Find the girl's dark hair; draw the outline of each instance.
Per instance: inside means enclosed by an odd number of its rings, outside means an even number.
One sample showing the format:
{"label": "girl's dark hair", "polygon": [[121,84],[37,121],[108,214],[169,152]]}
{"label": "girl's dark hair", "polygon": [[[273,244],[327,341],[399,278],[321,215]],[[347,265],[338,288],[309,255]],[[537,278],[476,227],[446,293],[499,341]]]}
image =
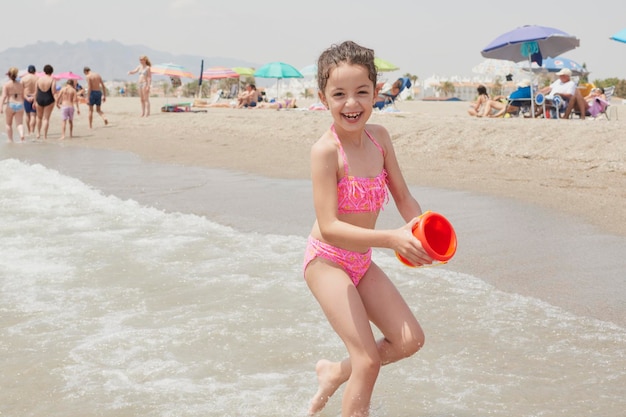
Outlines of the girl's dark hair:
{"label": "girl's dark hair", "polygon": [[359,45],[352,41],[344,41],[343,43],[333,45],[322,53],[318,60],[318,87],[321,92],[325,90],[331,70],[337,67],[340,63],[345,63],[353,65],[362,65],[369,71],[369,78],[375,87],[377,80],[377,71],[374,60],[375,58],[374,51]]}
{"label": "girl's dark hair", "polygon": [[51,65],[47,64],[46,64],[43,69],[44,73],[48,75],[51,75],[53,72],[53,67]]}
{"label": "girl's dark hair", "polygon": [[477,91],[479,95],[487,95],[487,90],[485,86],[484,85],[480,85],[477,87]]}

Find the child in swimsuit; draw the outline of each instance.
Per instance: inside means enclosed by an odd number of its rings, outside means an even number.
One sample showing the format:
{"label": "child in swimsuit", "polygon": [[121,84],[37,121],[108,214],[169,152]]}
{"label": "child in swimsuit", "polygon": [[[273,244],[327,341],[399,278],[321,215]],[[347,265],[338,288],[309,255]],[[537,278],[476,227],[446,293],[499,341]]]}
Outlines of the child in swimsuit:
{"label": "child in swimsuit", "polygon": [[74,107],[75,105],[77,114],[80,114],[79,103],[73,80],[68,80],[65,86],[60,90],[57,102],[57,107],[62,109],[62,132],[61,141],[65,138],[66,126],[69,122],[69,135],[71,139],[73,136],[73,129]]}
{"label": "child in swimsuit", "polygon": [[[311,148],[312,187],[316,218],[308,240],[304,262],[304,278],[332,326],[346,346],[350,356],[340,361],[320,360],[316,366],[319,387],[310,404],[309,414],[318,413],[338,388],[346,381],[341,414],[347,416],[367,416],[374,387],[380,367],[410,356],[419,350],[424,342],[424,334],[411,310],[388,277],[371,259],[372,247],[388,248],[396,251],[416,265],[431,264],[432,260],[411,232],[422,210],[410,192],[401,172],[389,134],[382,125],[366,124],[373,111],[377,75],[373,51],[349,41],[328,48],[319,58],[319,99],[330,111],[334,123]],[[403,227],[391,230],[375,230],[378,213],[387,204],[389,191],[406,223]],[[376,341],[370,324],[375,325],[384,336]]]}

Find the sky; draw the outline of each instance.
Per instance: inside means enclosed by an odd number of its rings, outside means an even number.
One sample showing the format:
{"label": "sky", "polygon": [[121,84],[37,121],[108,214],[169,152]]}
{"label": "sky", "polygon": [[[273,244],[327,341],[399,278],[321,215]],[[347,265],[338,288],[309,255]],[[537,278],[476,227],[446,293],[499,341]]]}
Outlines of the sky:
{"label": "sky", "polygon": [[610,40],[610,36],[626,27],[626,6],[624,0],[599,0],[597,5],[590,1],[570,0],[564,3],[554,0],[499,1],[495,0],[441,0],[437,1],[409,0],[323,0],[309,1],[287,0],[156,0],[144,1],[112,0],[96,1],[74,0],[30,0],[26,2],[11,2],[3,5],[2,34],[0,38],[0,52],[12,47],[23,47],[42,41],[68,42],[73,43],[91,40],[108,41],[115,40],[127,45],[142,45],[158,51],[207,57],[224,57],[241,59],[261,65],[273,61],[283,61],[299,68],[315,63],[320,53],[332,44],[350,40],[374,49],[377,56],[393,63],[400,68],[399,73],[416,75],[423,80],[434,75],[445,77],[459,76],[468,77],[476,76],[471,69],[483,61],[480,51],[499,35],[521,26],[531,24],[557,28],[580,39],[580,47],[562,55],[581,64],[586,64],[591,80],[613,77],[626,79],[626,44]]}

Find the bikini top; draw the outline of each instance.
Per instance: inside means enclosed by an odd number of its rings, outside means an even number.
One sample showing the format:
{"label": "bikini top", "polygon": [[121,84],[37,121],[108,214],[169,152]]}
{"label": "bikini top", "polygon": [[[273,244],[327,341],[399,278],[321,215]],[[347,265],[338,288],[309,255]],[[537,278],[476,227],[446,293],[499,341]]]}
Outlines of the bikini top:
{"label": "bikini top", "polygon": [[[375,212],[383,208],[384,204],[388,202],[387,179],[387,171],[383,168],[380,174],[375,177],[357,177],[349,175],[349,165],[344,150],[333,126],[332,125],[331,130],[339,146],[339,150],[343,159],[344,169],[344,175],[338,182],[338,213],[342,214],[351,213],[356,213]],[[383,149],[370,134],[366,130],[365,132],[368,137],[380,151],[384,155]]]}
{"label": "bikini top", "polygon": [[148,66],[144,66],[146,67],[142,67],[139,71],[139,75],[141,76],[145,76],[150,70],[150,67]]}

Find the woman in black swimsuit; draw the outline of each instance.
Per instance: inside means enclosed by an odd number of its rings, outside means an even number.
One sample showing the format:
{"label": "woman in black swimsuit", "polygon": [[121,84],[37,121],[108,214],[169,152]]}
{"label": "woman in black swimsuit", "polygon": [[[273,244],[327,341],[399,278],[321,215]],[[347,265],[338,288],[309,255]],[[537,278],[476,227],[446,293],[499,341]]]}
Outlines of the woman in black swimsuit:
{"label": "woman in black swimsuit", "polygon": [[42,126],[44,131],[44,139],[47,139],[48,128],[51,115],[54,108],[54,103],[55,101],[54,94],[56,90],[56,82],[52,76],[53,68],[51,65],[45,65],[43,68],[45,75],[37,80],[36,86],[36,90],[37,116],[36,136],[38,140],[40,137]]}

